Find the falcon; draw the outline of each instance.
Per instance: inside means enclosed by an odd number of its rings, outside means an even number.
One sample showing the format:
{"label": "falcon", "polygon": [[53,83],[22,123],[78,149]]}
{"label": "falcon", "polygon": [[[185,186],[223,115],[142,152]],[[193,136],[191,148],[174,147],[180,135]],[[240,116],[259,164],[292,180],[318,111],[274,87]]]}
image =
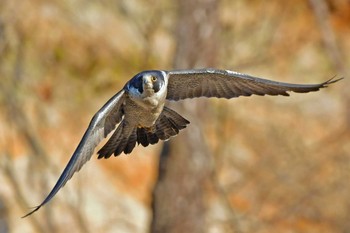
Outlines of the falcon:
{"label": "falcon", "polygon": [[241,96],[262,95],[276,95],[289,96],[289,92],[305,93],[316,91],[340,80],[334,78],[318,84],[292,84],[268,80],[228,70],[206,69],[192,69],[190,70],[176,70],[172,71],[154,70],[144,71],[136,75],[98,111],[93,117],[85,133],[54,187],[43,202],[23,217],[27,217],[49,202],[74,174],[79,171],[82,167],[92,156],[97,145],[113,131],[113,133],[106,143],[97,153],[99,159],[103,158],[108,159],[113,153],[115,157],[123,153],[128,154],[132,152],[137,143],[145,147],[157,143],[161,140],[167,140],[171,137],[176,135],[187,126],[190,122],[173,110],[165,106],[166,100],[175,101],[189,98],[206,97],[213,97],[230,99]]}

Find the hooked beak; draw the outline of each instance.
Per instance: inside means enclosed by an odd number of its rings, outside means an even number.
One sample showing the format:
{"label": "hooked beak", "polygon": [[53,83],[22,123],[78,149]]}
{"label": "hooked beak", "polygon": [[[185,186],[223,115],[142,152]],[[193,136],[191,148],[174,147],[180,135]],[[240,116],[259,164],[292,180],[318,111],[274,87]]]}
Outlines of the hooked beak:
{"label": "hooked beak", "polygon": [[144,90],[145,89],[153,89],[153,85],[152,76],[144,76],[143,81]]}

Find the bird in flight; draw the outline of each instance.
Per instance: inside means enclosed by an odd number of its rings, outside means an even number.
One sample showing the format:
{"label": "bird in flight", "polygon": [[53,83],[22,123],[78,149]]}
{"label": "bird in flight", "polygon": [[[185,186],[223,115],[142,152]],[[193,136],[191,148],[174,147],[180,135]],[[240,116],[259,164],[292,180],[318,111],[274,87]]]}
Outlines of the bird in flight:
{"label": "bird in flight", "polygon": [[165,106],[165,100],[176,101],[189,98],[203,97],[232,98],[241,96],[262,95],[278,95],[289,96],[288,92],[306,93],[316,91],[340,80],[341,79],[333,79],[317,84],[292,84],[268,80],[228,70],[206,69],[193,69],[189,70],[176,70],[172,71],[154,70],[144,71],[136,75],[97,112],[93,117],[85,133],[54,187],[44,200],[30,212],[22,217],[27,217],[38,210],[44,205],[49,202],[74,174],[92,157],[95,147],[110,133],[115,130],[108,141],[98,152],[98,158],[109,158],[113,153],[116,157],[123,152],[127,154],[131,153],[137,143],[145,147],[151,144],[156,144],[160,140],[166,140],[178,134],[180,130],[184,129],[190,122],[173,110]]}

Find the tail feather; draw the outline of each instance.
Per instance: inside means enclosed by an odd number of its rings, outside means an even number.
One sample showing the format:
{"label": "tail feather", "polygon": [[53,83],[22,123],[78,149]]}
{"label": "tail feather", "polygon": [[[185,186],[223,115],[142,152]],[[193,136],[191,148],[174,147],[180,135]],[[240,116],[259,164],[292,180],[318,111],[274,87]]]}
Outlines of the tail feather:
{"label": "tail feather", "polygon": [[189,121],[184,118],[180,115],[174,111],[166,107],[165,106],[162,112],[156,122],[153,126],[149,128],[141,127],[131,127],[123,121],[119,125],[113,134],[107,142],[98,152],[98,158],[109,158],[113,153],[116,157],[123,152],[127,154],[131,153],[137,143],[142,145],[142,146],[146,147],[150,144],[156,144],[160,140],[166,140],[173,136],[177,135],[181,129],[185,129],[188,123],[189,125]]}
{"label": "tail feather", "polygon": [[123,151],[126,154],[130,154],[135,146],[137,141],[137,139],[136,128],[134,128],[131,134]]}
{"label": "tail feather", "polygon": [[154,144],[161,140],[166,140],[173,136],[177,135],[181,129],[184,129],[190,122],[174,111],[166,107],[164,107],[163,111],[156,122],[154,126],[150,128],[145,128],[139,127],[137,130],[137,142],[145,147],[150,144]]}
{"label": "tail feather", "polygon": [[179,130],[180,126],[175,123],[177,122],[175,122],[170,118],[168,118],[168,121],[171,126],[171,127],[175,133],[175,135],[179,133]]}
{"label": "tail feather", "polygon": [[171,136],[175,136],[180,131],[178,130],[176,125],[172,123],[171,122],[167,117],[164,117],[160,119],[159,124],[156,124],[156,134],[161,140],[165,140],[171,137]]}
{"label": "tail feather", "polygon": [[145,128],[138,127],[137,130],[137,142],[145,147],[146,147],[150,144],[149,143],[146,130],[145,129]]}
{"label": "tail feather", "polygon": [[164,108],[163,112],[166,117],[177,127],[174,128],[177,128],[179,130],[186,128],[187,124],[191,123],[176,112],[170,108],[164,107]]}
{"label": "tail feather", "polygon": [[168,121],[166,117],[160,117],[158,123],[157,122],[155,129],[156,127],[155,133],[159,139],[164,140],[167,138],[165,132],[166,131],[168,126],[167,123]]}
{"label": "tail feather", "polygon": [[133,129],[127,126],[126,125],[124,121],[122,121],[119,125],[118,127],[110,138],[107,142],[98,152],[98,158],[109,158],[113,153],[116,157],[117,156],[123,152],[127,154],[131,152],[135,146],[137,137],[136,134],[136,129]]}
{"label": "tail feather", "polygon": [[147,133],[147,138],[148,142],[152,145],[158,143],[159,139],[158,136],[150,131],[148,132]]}
{"label": "tail feather", "polygon": [[98,152],[98,159],[105,158],[107,159],[108,158],[113,154],[120,142],[120,136],[122,135],[123,131],[123,122],[121,122],[113,134],[108,141]]}

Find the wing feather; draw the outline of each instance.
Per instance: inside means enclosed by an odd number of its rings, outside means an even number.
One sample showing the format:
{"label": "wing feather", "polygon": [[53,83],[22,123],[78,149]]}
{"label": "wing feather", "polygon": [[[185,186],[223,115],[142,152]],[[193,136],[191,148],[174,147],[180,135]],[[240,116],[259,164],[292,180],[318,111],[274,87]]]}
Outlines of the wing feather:
{"label": "wing feather", "polygon": [[182,70],[168,71],[168,81],[167,100],[179,100],[189,98],[203,97],[232,98],[241,96],[260,95],[280,95],[289,96],[288,92],[292,92],[303,93],[316,91],[340,80],[341,79],[333,79],[317,84],[295,84],[279,82],[260,78],[232,71],[211,69],[199,69],[195,70]]}
{"label": "wing feather", "polygon": [[79,171],[86,162],[91,158],[95,148],[101,141],[104,138],[112,131],[122,118],[122,106],[125,97],[123,89],[115,95],[95,114],[90,123],[83,137],[64,170],[56,183],[54,187],[48,195],[41,204],[36,207],[30,212],[22,217],[26,217],[37,211],[38,209],[50,201],[55,195],[66,183],[73,175],[74,173]]}

